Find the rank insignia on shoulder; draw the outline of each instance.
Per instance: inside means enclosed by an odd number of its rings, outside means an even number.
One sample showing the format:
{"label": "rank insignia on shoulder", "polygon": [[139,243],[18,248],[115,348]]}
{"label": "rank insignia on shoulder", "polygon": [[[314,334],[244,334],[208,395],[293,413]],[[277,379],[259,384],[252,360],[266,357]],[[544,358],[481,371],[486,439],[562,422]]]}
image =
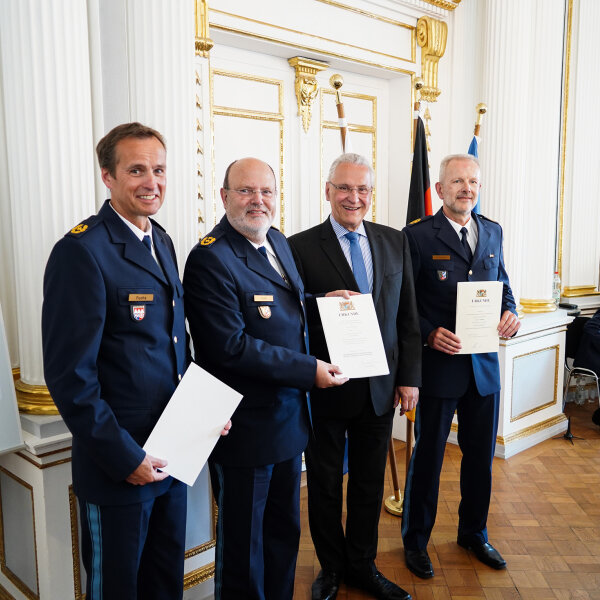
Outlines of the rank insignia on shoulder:
{"label": "rank insignia on shoulder", "polygon": [[200,242],[201,247],[202,246],[209,246],[213,244],[216,240],[216,238],[211,236],[205,236]]}
{"label": "rank insignia on shoulder", "polygon": [[412,225],[417,223],[421,221],[422,219],[420,218],[418,218],[414,220],[409,223],[409,225]]}
{"label": "rank insignia on shoulder", "polygon": [[84,232],[88,229],[88,225],[82,223],[72,228],[70,232],[72,234],[79,234]]}
{"label": "rank insignia on shoulder", "polygon": [[262,318],[267,319],[271,317],[271,310],[270,306],[259,306],[258,309],[259,313]]}
{"label": "rank insignia on shoulder", "polygon": [[444,281],[446,280],[448,275],[447,272],[448,271],[442,270],[437,270],[438,278],[440,281]]}
{"label": "rank insignia on shoulder", "polygon": [[131,311],[131,316],[134,321],[140,321],[144,319],[145,318],[146,306],[144,305],[131,305],[130,309]]}

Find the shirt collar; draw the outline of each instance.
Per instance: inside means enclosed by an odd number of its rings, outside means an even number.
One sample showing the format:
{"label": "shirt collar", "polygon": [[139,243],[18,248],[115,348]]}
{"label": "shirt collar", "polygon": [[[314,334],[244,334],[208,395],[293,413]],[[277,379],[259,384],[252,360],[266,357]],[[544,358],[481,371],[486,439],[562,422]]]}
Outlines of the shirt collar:
{"label": "shirt collar", "polygon": [[[337,222],[334,218],[332,214],[330,216],[330,221],[334,231],[334,232],[339,240],[347,234],[350,231],[344,227]],[[365,230],[364,224],[361,220],[360,226],[356,229],[356,233],[365,237],[368,237]]]}
{"label": "shirt collar", "polygon": [[152,242],[152,227],[151,222],[148,218],[148,230],[144,231],[139,228],[128,220],[124,218],[121,214],[116,211],[109,201],[109,205],[112,209],[119,217],[129,228],[141,242],[145,236],[149,235]]}

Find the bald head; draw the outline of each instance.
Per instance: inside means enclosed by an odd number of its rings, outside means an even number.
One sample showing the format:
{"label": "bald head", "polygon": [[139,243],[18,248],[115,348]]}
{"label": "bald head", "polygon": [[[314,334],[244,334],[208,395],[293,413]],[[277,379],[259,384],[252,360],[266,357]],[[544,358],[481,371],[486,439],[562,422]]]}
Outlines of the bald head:
{"label": "bald head", "polygon": [[242,235],[253,242],[260,244],[264,241],[267,232],[275,216],[276,181],[273,169],[265,162],[256,158],[248,157],[237,160],[230,164],[226,171],[221,192],[221,196],[229,223]]}

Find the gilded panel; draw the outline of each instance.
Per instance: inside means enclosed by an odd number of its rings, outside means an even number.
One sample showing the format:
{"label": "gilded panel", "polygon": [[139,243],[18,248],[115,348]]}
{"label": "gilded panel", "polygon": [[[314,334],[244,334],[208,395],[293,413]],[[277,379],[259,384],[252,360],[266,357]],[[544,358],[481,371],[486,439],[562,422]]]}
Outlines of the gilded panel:
{"label": "gilded panel", "polygon": [[[33,488],[22,479],[0,466],[0,571],[30,600],[39,600],[39,585]],[[30,572],[24,572],[29,567]]]}

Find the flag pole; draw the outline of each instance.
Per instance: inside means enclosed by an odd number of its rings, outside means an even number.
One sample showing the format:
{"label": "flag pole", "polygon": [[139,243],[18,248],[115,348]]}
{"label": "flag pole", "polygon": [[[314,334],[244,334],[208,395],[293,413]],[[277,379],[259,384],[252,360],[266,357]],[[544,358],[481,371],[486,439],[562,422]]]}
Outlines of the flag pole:
{"label": "flag pole", "polygon": [[[403,504],[402,495],[399,488],[396,459],[394,449],[393,435],[389,442],[389,452],[388,450],[394,493],[395,494],[385,499],[384,506],[387,512],[395,516],[401,516],[403,513]],[[405,413],[407,418],[406,425],[406,473],[405,478],[408,474],[409,466],[411,456],[413,435],[413,424],[415,417],[415,409]],[[413,148],[416,141],[420,107],[421,101],[421,89],[424,85],[423,79],[419,77],[415,79],[414,84],[415,92],[413,132]]]}
{"label": "flag pole", "polygon": [[336,105],[341,138],[342,149],[342,153],[345,153],[346,149],[347,121],[346,123],[344,108],[340,90],[343,85],[343,77],[339,74],[333,74],[330,78],[329,83],[334,88],[336,97]]}
{"label": "flag pole", "polygon": [[487,105],[484,103],[480,103],[476,106],[477,116],[476,122],[474,128],[474,136],[479,136],[480,129],[481,125],[481,121],[483,116],[487,111]]}
{"label": "flag pole", "polygon": [[[414,434],[414,424],[416,412],[416,408],[405,413],[407,419],[406,424],[406,446],[405,469],[405,476],[408,477],[409,466],[412,453],[412,449]],[[420,110],[421,90],[424,86],[424,82],[422,78],[419,77],[415,79],[414,85],[415,91],[414,116],[414,121],[413,142],[416,141],[416,133]]]}
{"label": "flag pole", "polygon": [[413,128],[413,144],[416,137],[417,124],[420,111],[421,97],[421,90],[424,86],[424,82],[421,77],[416,78],[414,83],[415,93],[414,111]]}

